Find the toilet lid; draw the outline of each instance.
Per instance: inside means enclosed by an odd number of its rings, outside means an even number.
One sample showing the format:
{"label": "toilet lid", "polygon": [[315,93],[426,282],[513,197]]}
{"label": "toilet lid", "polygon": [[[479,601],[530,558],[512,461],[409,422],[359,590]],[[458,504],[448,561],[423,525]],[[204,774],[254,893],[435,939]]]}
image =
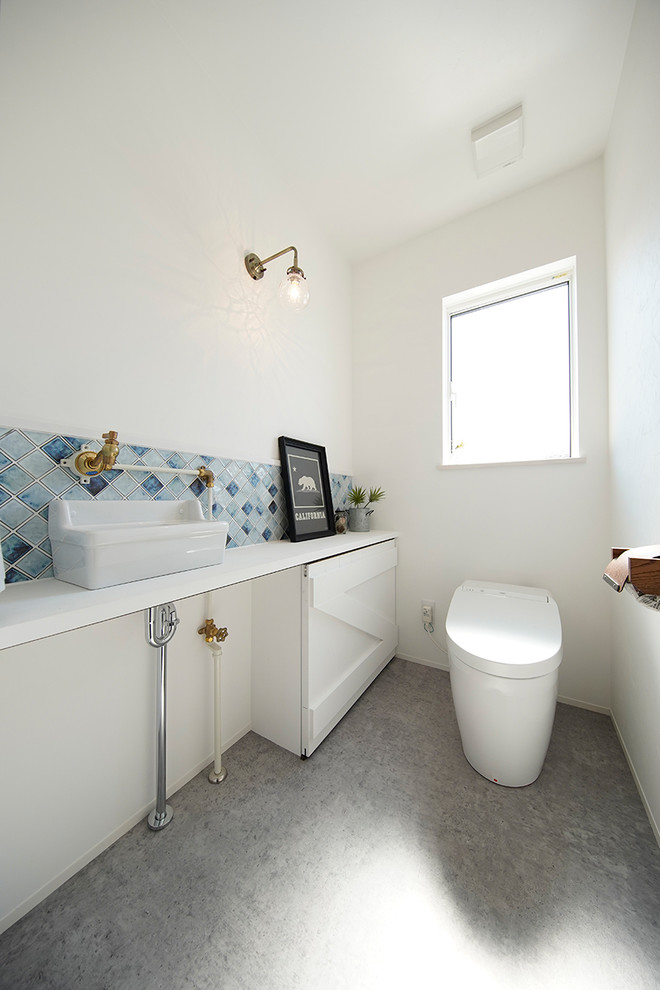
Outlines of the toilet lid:
{"label": "toilet lid", "polygon": [[466,581],[454,593],[445,623],[449,651],[473,668],[504,677],[527,678],[540,676],[556,669],[562,660],[562,633],[558,607],[548,592],[544,589],[470,581]]}

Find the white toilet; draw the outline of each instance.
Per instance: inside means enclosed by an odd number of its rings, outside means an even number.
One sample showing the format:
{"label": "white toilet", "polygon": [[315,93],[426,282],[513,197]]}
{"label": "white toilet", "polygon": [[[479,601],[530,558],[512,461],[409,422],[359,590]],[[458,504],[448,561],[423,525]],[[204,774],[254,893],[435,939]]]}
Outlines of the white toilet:
{"label": "white toilet", "polygon": [[562,656],[562,629],[557,604],[545,589],[471,581],[465,581],[454,593],[446,618],[446,633],[450,664],[451,687],[464,753],[470,764],[486,778],[504,786],[518,787],[533,783],[541,771],[550,740],[556,704],[558,671]]}

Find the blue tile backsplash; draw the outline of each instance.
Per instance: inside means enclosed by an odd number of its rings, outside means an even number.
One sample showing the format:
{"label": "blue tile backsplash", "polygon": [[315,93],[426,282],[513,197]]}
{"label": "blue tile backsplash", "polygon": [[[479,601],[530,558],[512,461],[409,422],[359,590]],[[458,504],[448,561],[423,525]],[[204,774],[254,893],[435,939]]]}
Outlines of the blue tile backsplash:
{"label": "blue tile backsplash", "polygon": [[[159,467],[196,468],[205,463],[215,475],[213,516],[229,523],[228,548],[282,539],[287,536],[287,520],[280,466],[128,444],[119,444],[118,463],[148,465],[153,471],[131,474],[117,469],[105,472],[84,485],[58,462],[85,445],[99,450],[100,444],[96,439],[65,436],[0,426],[0,537],[5,565],[5,580],[9,583],[53,576],[52,556],[48,535],[48,506],[53,497],[75,500],[199,499],[206,516],[208,491],[199,479],[159,473]],[[351,476],[330,474],[334,507],[344,506]]]}

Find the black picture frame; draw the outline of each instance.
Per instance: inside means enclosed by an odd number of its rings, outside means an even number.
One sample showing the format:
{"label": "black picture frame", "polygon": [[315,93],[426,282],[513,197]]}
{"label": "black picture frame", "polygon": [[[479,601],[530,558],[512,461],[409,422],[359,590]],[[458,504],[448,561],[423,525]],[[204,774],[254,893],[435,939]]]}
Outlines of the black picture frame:
{"label": "black picture frame", "polygon": [[325,447],[280,435],[278,439],[286,505],[289,524],[289,539],[294,542],[335,535],[334,513]]}

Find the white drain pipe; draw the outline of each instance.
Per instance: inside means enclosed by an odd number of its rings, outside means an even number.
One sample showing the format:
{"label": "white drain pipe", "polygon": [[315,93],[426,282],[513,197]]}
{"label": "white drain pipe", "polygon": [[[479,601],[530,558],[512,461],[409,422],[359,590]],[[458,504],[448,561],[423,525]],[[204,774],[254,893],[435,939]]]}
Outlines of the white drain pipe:
{"label": "white drain pipe", "polygon": [[221,669],[222,645],[217,642],[213,642],[208,645],[213,655],[214,671],[214,761],[213,768],[208,777],[211,783],[217,784],[225,780],[227,776],[227,769],[222,766],[221,710]]}
{"label": "white drain pipe", "polygon": [[[221,687],[221,677],[222,643],[228,634],[226,628],[218,629],[212,618],[208,618],[205,625],[199,629],[198,633],[205,636],[205,641],[213,656],[214,674],[214,764],[208,778],[211,783],[218,784],[225,780],[227,776],[227,770],[222,765],[221,701],[222,694]],[[213,613],[213,592],[208,592],[206,598],[206,616],[211,617]]]}

